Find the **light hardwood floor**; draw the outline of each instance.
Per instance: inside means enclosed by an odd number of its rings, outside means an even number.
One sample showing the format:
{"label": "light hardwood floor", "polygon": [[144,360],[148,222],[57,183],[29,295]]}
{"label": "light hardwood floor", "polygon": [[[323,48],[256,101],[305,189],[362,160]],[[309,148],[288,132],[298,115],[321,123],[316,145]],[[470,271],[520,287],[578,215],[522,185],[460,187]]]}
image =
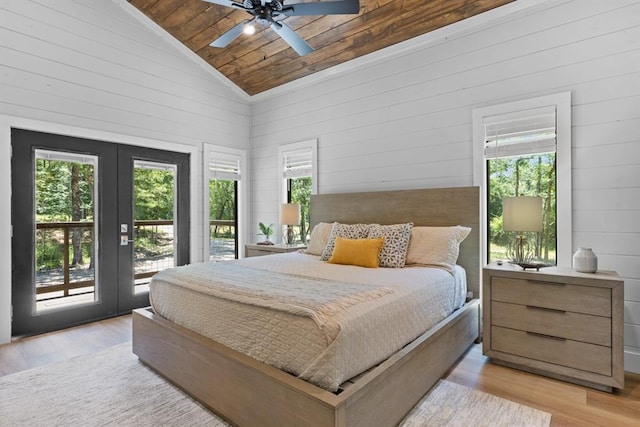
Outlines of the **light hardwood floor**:
{"label": "light hardwood floor", "polygon": [[[481,345],[474,345],[446,376],[447,380],[546,411],[552,414],[552,426],[636,426],[640,425],[640,375],[627,373],[625,389],[612,394],[602,392],[566,383],[492,364],[482,354]],[[18,339],[10,344],[0,346],[0,376],[85,354],[93,353],[114,345],[131,340],[131,316],[122,316],[103,321],[33,337]]]}

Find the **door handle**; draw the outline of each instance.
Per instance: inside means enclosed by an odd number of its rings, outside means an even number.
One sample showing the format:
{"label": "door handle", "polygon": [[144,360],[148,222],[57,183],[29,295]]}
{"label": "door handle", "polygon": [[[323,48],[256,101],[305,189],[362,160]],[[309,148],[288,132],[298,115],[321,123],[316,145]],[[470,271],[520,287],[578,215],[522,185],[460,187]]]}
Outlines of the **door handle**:
{"label": "door handle", "polygon": [[128,238],[128,232],[129,228],[127,223],[121,223],[120,226],[120,246],[126,246],[130,243],[134,243],[134,240]]}

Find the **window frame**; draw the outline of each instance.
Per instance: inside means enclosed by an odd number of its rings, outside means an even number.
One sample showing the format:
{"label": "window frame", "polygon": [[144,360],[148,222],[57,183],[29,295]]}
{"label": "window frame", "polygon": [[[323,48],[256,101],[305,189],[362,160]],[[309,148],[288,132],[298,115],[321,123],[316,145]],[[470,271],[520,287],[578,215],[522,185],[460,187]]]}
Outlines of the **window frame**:
{"label": "window frame", "polygon": [[557,238],[556,259],[558,267],[571,268],[572,250],[572,220],[571,147],[571,92],[560,93],[515,101],[490,106],[477,108],[472,111],[473,125],[473,184],[480,187],[481,195],[481,213],[482,263],[487,264],[487,241],[488,237],[487,222],[487,174],[486,161],[484,153],[485,139],[484,118],[492,116],[520,111],[553,106],[556,110],[556,201],[557,217],[556,234]]}
{"label": "window frame", "polygon": [[278,147],[278,170],[279,194],[278,217],[278,226],[274,237],[281,242],[283,237],[282,228],[280,225],[280,206],[288,202],[288,178],[284,177],[285,157],[293,153],[307,150],[311,150],[311,175],[312,183],[311,194],[314,195],[318,194],[317,163],[317,146],[318,140],[315,138],[292,143],[283,144]]}
{"label": "window frame", "polygon": [[209,184],[211,177],[209,166],[210,162],[218,155],[225,157],[237,157],[239,161],[240,177],[236,182],[236,192],[237,228],[236,232],[237,240],[237,246],[236,251],[239,259],[244,257],[244,247],[247,241],[246,231],[247,232],[246,222],[248,217],[247,211],[248,205],[248,179],[247,154],[244,150],[204,143],[203,146],[203,174],[202,197],[204,217],[202,223],[203,230],[202,247],[203,260],[209,260],[209,247],[210,243],[209,222],[210,211],[209,190]]}

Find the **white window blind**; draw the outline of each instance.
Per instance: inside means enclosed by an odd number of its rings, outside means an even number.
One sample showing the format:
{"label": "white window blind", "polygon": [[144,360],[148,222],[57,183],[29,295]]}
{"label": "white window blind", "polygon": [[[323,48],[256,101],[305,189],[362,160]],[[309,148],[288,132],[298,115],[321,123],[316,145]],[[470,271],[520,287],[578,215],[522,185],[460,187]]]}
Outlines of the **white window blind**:
{"label": "white window blind", "polygon": [[86,164],[93,165],[97,165],[97,156],[89,156],[82,154],[58,152],[43,150],[39,150],[35,150],[35,156],[37,159],[41,159],[53,161],[60,161],[65,162]]}
{"label": "white window blind", "polygon": [[312,176],[312,149],[310,148],[301,149],[283,152],[283,177],[287,179],[304,177],[308,177]]}
{"label": "white window blind", "polygon": [[210,179],[214,179],[236,181],[240,181],[241,177],[241,160],[240,156],[224,153],[212,152],[210,155],[209,165]]}
{"label": "white window blind", "polygon": [[486,159],[556,152],[556,106],[549,106],[540,108],[484,117],[485,137],[484,155]]}

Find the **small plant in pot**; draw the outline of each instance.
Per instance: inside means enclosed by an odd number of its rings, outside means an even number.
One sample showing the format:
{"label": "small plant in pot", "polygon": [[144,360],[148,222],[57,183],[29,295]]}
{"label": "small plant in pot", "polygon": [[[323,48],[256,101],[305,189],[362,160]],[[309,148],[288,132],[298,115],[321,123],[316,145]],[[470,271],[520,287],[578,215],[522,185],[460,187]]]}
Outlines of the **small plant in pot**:
{"label": "small plant in pot", "polygon": [[272,224],[268,225],[268,226],[261,222],[259,224],[259,228],[261,232],[260,234],[265,236],[265,240],[262,242],[258,242],[258,244],[265,245],[273,245],[273,244],[270,240],[270,236],[273,234],[274,230],[274,225]]}

